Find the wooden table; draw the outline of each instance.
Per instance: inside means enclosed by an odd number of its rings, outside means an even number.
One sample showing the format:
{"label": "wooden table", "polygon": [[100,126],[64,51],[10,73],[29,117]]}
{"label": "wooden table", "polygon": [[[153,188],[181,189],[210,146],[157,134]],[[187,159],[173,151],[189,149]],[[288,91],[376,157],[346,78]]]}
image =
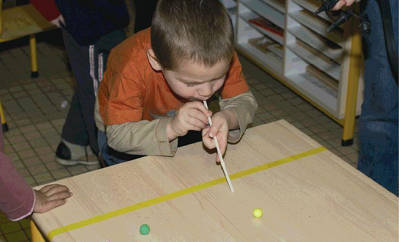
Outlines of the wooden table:
{"label": "wooden table", "polygon": [[[68,186],[74,194],[67,204],[48,213],[32,215],[34,222],[47,239],[54,241],[235,241],[383,241],[398,241],[398,198],[390,193],[285,121],[279,121],[249,129],[239,144],[229,146],[225,158],[226,165],[230,173],[235,192],[231,193],[220,168],[215,162],[215,153],[209,155],[199,143],[180,148],[174,158],[162,157],[147,157],[129,162],[58,181]],[[141,235],[138,228],[143,224],[148,224],[152,231],[147,235]],[[260,218],[253,218],[252,211],[256,208],[261,208],[265,214]]]}

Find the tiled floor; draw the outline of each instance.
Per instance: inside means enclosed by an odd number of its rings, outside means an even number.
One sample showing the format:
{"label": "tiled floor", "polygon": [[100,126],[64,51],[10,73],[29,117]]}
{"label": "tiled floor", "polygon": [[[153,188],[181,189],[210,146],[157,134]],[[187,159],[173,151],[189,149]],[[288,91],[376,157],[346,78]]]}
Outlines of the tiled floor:
{"label": "tiled floor", "polygon": [[[67,66],[67,62],[61,39],[60,32],[54,31],[39,36],[38,45],[38,52],[40,77],[36,79],[30,79],[29,47],[26,39],[8,44],[0,44],[0,99],[4,105],[5,113],[10,130],[5,135],[5,151],[28,183],[33,186],[54,181],[63,178],[83,173],[98,168],[82,166],[65,167],[56,163],[54,153],[60,138],[60,133],[68,107],[63,105],[70,100],[73,92],[73,77]],[[342,127],[327,117],[308,103],[244,58],[241,58],[245,75],[249,84],[259,103],[259,108],[256,115],[254,126],[281,119],[285,119],[355,167],[358,155],[357,136],[353,146],[344,147],[340,146]],[[0,241],[28,241],[30,236],[28,219],[13,223],[0,214]]]}

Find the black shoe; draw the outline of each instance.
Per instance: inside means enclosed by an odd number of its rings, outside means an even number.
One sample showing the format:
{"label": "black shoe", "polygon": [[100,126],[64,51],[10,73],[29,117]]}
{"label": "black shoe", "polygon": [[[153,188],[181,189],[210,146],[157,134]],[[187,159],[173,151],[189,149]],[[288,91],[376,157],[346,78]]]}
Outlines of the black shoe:
{"label": "black shoe", "polygon": [[56,151],[56,161],[61,164],[66,166],[79,165],[77,164],[88,165],[97,165],[100,163],[91,151],[91,149],[86,146],[75,145],[64,140],[62,140],[59,144]]}

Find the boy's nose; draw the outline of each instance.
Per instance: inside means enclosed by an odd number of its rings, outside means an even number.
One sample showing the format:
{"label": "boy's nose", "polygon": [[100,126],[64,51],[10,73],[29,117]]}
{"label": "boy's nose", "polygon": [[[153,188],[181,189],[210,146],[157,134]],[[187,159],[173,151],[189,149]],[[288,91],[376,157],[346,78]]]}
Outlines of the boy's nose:
{"label": "boy's nose", "polygon": [[208,83],[202,87],[199,92],[199,94],[203,97],[210,97],[213,93],[213,87],[211,83]]}

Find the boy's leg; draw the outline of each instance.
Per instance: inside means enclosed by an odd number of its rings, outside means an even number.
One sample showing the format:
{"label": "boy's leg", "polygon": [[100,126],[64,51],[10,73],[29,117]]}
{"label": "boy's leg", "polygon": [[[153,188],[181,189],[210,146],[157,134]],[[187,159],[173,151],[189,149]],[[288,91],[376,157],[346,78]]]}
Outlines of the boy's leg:
{"label": "boy's leg", "polygon": [[[398,195],[398,167],[399,163],[398,154],[399,137],[398,120],[398,89],[393,78],[387,56],[380,12],[377,1],[371,0],[366,3],[366,12],[371,22],[371,32],[365,38],[367,53],[365,53],[365,73],[364,77],[365,81],[364,98],[359,126],[360,150],[358,165],[358,169],[370,177],[393,193]],[[390,0],[396,47],[398,45],[398,0]]]}
{"label": "boy's leg", "polygon": [[100,130],[98,132],[98,144],[100,151],[100,158],[103,163],[104,166],[109,166],[117,164],[131,160],[139,158],[145,156],[139,155],[132,155],[125,153],[115,151],[108,146],[107,141],[106,133]]}
{"label": "boy's leg", "polygon": [[[107,145],[107,141],[106,134],[99,130],[98,135],[98,143],[102,160],[103,160],[106,166],[114,165],[120,163],[144,157],[144,155],[135,155],[119,152],[113,149]],[[179,147],[202,141],[202,137],[201,132],[197,131],[189,131],[186,135],[178,138],[178,147]]]}
{"label": "boy's leg", "polygon": [[[93,70],[95,63],[90,62],[90,46],[80,46],[67,31],[63,30],[63,36],[65,45],[73,73],[76,80],[76,89],[74,97],[72,101],[69,114],[64,125],[61,137],[68,142],[61,142],[57,150],[57,159],[60,163],[65,165],[86,164],[86,165],[99,163],[96,161],[87,161],[87,150],[85,146],[89,144],[93,152],[97,154],[98,150],[97,141],[97,131],[94,120],[94,103],[95,99],[94,90],[94,81],[90,74],[91,68]],[[85,157],[78,157],[83,154]]]}

